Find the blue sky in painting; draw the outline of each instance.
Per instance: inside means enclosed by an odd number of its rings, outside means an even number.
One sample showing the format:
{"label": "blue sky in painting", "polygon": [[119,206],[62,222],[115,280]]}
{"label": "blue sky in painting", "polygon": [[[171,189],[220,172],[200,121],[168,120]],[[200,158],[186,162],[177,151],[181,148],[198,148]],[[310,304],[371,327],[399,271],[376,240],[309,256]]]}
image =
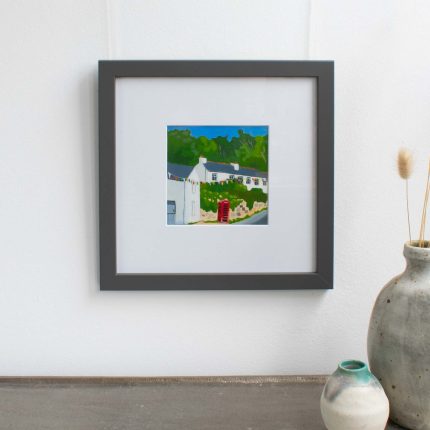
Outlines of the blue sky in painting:
{"label": "blue sky in painting", "polygon": [[175,130],[183,130],[187,129],[191,131],[191,134],[195,137],[205,136],[209,138],[212,138],[220,136],[226,136],[230,139],[238,136],[238,130],[241,129],[245,132],[253,136],[260,136],[268,134],[268,126],[167,126],[168,131]]}

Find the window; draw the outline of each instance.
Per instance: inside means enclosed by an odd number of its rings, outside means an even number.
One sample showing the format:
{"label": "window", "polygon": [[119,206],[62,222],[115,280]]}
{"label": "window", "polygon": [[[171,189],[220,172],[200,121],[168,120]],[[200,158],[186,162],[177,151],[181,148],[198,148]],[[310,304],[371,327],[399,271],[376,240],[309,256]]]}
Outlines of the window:
{"label": "window", "polygon": [[254,178],[254,183],[255,185],[259,185],[259,179],[258,178]]}
{"label": "window", "polygon": [[262,183],[265,187],[267,184],[267,179],[262,179]]}
{"label": "window", "polygon": [[251,179],[252,178],[248,177],[246,179],[246,184],[250,184],[251,183]]}
{"label": "window", "polygon": [[212,180],[215,181],[217,180],[217,173],[212,173]]}
{"label": "window", "polygon": [[230,175],[229,178],[231,180],[235,179],[234,178],[234,175]]}
{"label": "window", "polygon": [[176,214],[176,202],[171,200],[168,200],[167,203],[167,213],[170,214]]}
{"label": "window", "polygon": [[243,183],[243,176],[238,176],[237,179],[239,183]]}

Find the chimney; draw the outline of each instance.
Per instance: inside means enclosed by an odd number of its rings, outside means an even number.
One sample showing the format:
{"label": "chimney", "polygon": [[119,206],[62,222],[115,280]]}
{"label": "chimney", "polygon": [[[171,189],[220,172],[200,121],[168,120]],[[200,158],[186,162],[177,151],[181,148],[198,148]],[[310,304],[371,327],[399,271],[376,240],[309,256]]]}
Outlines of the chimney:
{"label": "chimney", "polygon": [[239,169],[239,164],[237,163],[230,163],[233,167],[235,171],[238,171]]}
{"label": "chimney", "polygon": [[207,163],[207,158],[206,158],[202,156],[200,156],[199,159],[199,164],[203,164]]}

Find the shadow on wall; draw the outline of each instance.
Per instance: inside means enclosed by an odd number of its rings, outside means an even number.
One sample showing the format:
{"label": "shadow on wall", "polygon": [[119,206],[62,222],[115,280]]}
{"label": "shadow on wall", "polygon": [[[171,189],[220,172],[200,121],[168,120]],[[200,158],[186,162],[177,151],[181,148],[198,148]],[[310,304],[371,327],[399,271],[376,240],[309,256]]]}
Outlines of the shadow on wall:
{"label": "shadow on wall", "polygon": [[80,196],[84,199],[83,203],[84,211],[82,215],[84,228],[81,240],[86,243],[85,252],[82,256],[85,260],[83,266],[87,266],[88,282],[94,294],[99,291],[100,278],[99,267],[99,216],[98,197],[99,193],[98,166],[98,74],[97,65],[87,74],[83,76],[79,82],[77,90],[77,97],[76,106],[78,121],[78,127],[80,131],[80,139],[76,144],[80,146],[81,160],[79,166],[81,170],[79,177],[81,178],[80,188],[81,190]]}

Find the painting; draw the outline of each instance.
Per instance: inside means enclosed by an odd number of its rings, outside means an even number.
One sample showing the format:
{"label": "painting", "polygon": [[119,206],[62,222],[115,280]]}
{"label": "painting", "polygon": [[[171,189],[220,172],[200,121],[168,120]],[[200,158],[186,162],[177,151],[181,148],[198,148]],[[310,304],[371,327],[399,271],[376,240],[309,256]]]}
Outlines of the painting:
{"label": "painting", "polygon": [[100,288],[105,291],[148,290],[155,291],[333,289],[334,115],[334,63],[330,61],[194,61],[104,60],[99,62],[99,192]]}
{"label": "painting", "polygon": [[189,226],[210,225],[224,226],[261,225],[268,225],[268,153],[269,139],[268,126],[257,125],[253,126],[211,125],[203,126],[173,125],[167,127],[167,225],[185,225]]}

